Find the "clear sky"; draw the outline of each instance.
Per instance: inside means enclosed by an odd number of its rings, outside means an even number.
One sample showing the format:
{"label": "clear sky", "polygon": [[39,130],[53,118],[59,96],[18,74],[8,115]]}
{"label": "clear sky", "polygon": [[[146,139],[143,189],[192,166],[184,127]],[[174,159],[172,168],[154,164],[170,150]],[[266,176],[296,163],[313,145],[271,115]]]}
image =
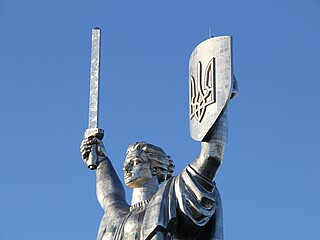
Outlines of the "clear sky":
{"label": "clear sky", "polygon": [[[314,0],[202,0],[123,1],[81,0],[1,0],[0,5],[0,57],[1,79],[0,110],[2,166],[0,176],[0,240],[86,240],[95,239],[102,212],[95,195],[95,173],[87,169],[80,157],[79,148],[83,133],[87,126],[89,87],[91,28],[98,26],[102,29],[102,45],[100,125],[106,130],[105,143],[109,155],[121,179],[123,162],[127,146],[132,142],[144,140],[162,147],[175,161],[178,173],[199,154],[199,143],[192,140],[189,134],[188,109],[188,63],[191,52],[199,43],[208,38],[209,27],[214,35],[232,35],[234,43],[234,69],[241,93],[229,106],[229,142],[224,159],[216,180],[222,196],[224,211],[224,231],[226,240],[284,240],[319,240],[320,190],[319,124],[320,54],[320,0]],[[126,191],[129,202],[131,193]]]}

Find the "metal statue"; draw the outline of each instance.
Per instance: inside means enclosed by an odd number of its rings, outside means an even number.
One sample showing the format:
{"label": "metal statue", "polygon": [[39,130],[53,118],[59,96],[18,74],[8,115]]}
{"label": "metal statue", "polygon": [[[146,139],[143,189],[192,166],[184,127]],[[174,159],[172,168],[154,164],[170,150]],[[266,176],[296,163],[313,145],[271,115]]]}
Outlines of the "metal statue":
{"label": "metal statue", "polygon": [[[90,80],[90,94],[89,111],[88,128],[85,132],[84,137],[86,139],[91,138],[89,139],[96,138],[102,140],[104,136],[104,130],[98,127],[98,121],[99,99],[99,90],[100,60],[100,48],[101,42],[100,40],[101,32],[100,28],[96,27],[96,28],[92,29],[92,40],[91,57]],[[91,146],[91,150],[87,160],[86,161],[87,166],[91,170],[95,170],[97,167],[97,146],[93,143]]]}
{"label": "metal statue", "polygon": [[[192,54],[190,61],[190,125],[191,137],[202,142],[199,157],[185,167],[183,171],[176,176],[172,176],[175,166],[173,160],[160,148],[145,142],[137,142],[130,145],[127,150],[123,168],[125,185],[133,189],[130,206],[126,201],[124,188],[106,153],[102,140],[101,134],[86,134],[81,144],[81,151],[83,160],[92,170],[96,170],[97,199],[105,212],[100,224],[97,240],[169,240],[196,239],[223,240],[222,208],[220,196],[214,180],[222,160],[227,140],[227,117],[226,108],[229,101],[237,92],[237,84],[232,71],[232,58],[231,37],[213,37],[198,45]],[[98,95],[90,96],[94,97],[93,102],[98,101]],[[98,129],[96,125],[90,128]]]}

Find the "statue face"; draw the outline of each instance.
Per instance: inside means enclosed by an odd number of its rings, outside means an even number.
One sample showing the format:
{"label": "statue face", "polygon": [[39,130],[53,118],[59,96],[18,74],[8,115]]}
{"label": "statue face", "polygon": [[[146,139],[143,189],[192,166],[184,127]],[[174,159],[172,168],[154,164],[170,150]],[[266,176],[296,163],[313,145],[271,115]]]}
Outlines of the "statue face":
{"label": "statue face", "polygon": [[146,182],[152,178],[151,167],[151,163],[149,162],[147,154],[141,150],[133,150],[129,152],[128,152],[126,156],[126,159],[124,163],[124,169],[123,167],[124,175],[124,181],[126,185],[127,186],[131,188],[135,188],[143,186]]}

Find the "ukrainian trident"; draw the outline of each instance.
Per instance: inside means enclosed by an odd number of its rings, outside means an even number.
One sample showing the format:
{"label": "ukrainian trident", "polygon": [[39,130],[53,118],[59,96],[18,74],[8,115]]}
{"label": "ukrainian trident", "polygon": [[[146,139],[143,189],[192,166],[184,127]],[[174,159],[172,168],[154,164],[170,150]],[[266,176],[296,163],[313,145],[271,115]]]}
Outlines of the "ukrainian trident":
{"label": "ukrainian trident", "polygon": [[201,141],[205,139],[219,117],[227,106],[231,97],[233,86],[232,51],[232,41],[231,36],[221,36],[219,37],[212,37],[201,43],[195,48],[191,55],[189,62],[189,100],[190,132],[191,136],[194,140]]}

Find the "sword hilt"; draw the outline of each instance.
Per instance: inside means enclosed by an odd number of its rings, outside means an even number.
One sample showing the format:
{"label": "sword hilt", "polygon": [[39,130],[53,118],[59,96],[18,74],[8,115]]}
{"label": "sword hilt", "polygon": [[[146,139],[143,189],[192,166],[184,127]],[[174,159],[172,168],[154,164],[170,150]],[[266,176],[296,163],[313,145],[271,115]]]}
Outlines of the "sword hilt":
{"label": "sword hilt", "polygon": [[[95,143],[93,143],[91,147],[91,151],[86,162],[87,165],[90,170],[96,170],[98,165],[98,161],[97,144]],[[84,134],[84,138],[93,138],[95,137],[101,140],[103,139],[104,135],[104,130],[100,128],[89,128],[91,129],[87,129]]]}

